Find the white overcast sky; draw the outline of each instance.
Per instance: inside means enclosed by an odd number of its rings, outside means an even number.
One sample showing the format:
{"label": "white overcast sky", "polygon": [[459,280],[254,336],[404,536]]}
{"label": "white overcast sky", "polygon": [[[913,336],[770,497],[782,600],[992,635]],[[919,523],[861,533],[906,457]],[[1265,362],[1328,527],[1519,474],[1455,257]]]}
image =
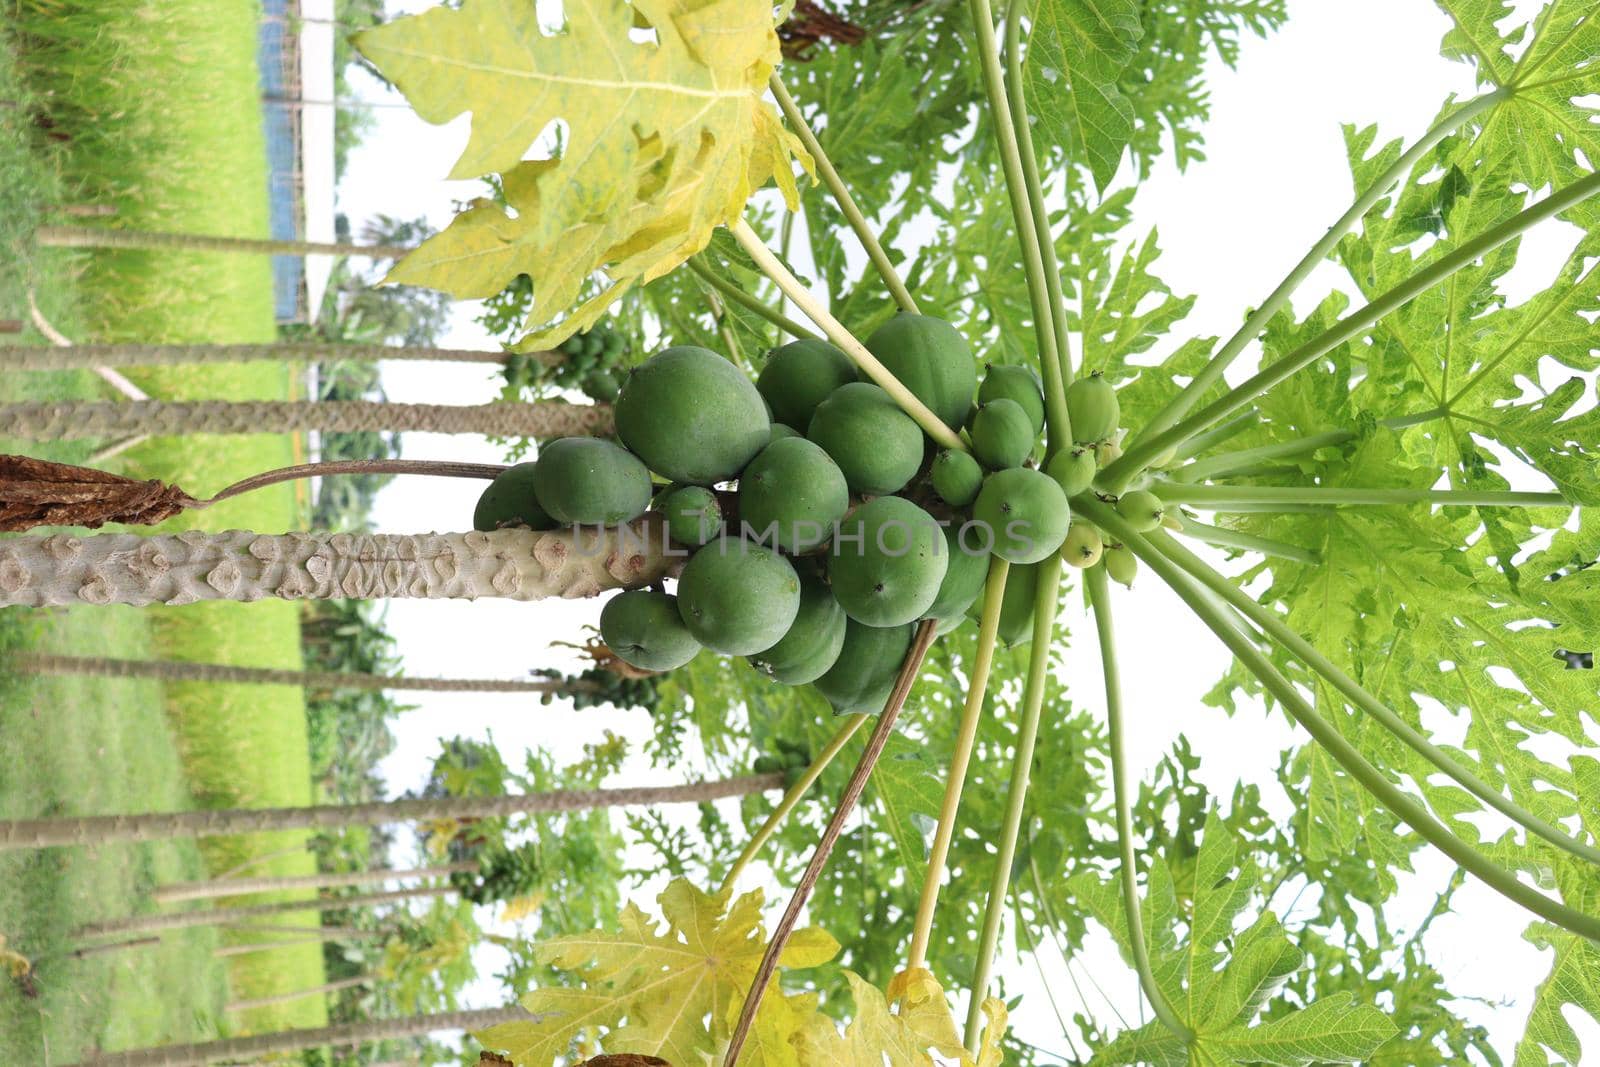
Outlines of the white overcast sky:
{"label": "white overcast sky", "polygon": [[[1207,160],[1183,173],[1164,163],[1138,192],[1136,234],[1158,227],[1164,253],[1156,269],[1176,293],[1200,296],[1180,335],[1228,333],[1347,206],[1353,194],[1340,131],[1342,122],[1378,123],[1382,139],[1422,133],[1448,93],[1474,93],[1470,70],[1438,57],[1446,20],[1427,0],[1291,0],[1289,25],[1268,41],[1248,38],[1236,72],[1214,63],[1208,79],[1214,117],[1206,132]],[[1131,736],[1133,766],[1146,770],[1183,734],[1203,757],[1202,779],[1221,797],[1240,779],[1258,783],[1283,808],[1272,771],[1294,734],[1280,717],[1249,709],[1230,719],[1200,702],[1228,662],[1210,634],[1149,575],[1119,602],[1119,627],[1127,644],[1159,651],[1159,669],[1129,669],[1124,680],[1136,727]],[[599,603],[414,603],[395,601],[388,616],[410,674],[515,677],[536,666],[575,667],[568,651],[549,647],[598,619]],[[1436,922],[1426,944],[1451,989],[1467,998],[1456,1007],[1488,1028],[1508,1061],[1549,958],[1520,939],[1526,916],[1471,882],[1456,897],[1455,913]],[[649,732],[644,712],[588,711],[581,715],[514,696],[420,696],[419,708],[394,724],[399,746],[381,769],[395,792],[420,785],[442,737],[493,735],[514,758],[527,746],[543,745],[569,759],[604,728],[641,741]],[[449,220],[452,202],[478,195],[477,184],[443,181],[465,138],[465,122],[431,128],[403,109],[377,109],[378,127],[352,158],[340,192],[341,208],[357,222],[369,214],[426,215],[439,227]],[[390,533],[464,527],[481,486],[471,481],[407,479],[380,494],[378,527]],[[480,403],[496,391],[485,371],[434,365],[390,364],[385,384],[393,401]],[[1038,970],[1008,968],[1011,990],[1029,994],[1014,1022],[1025,1037],[1047,1050],[1067,1049],[1042,993]],[[1450,875],[1449,865],[1427,850],[1418,855],[1418,872],[1392,907],[1392,922],[1405,932],[1421,917]],[[403,444],[407,457],[499,462],[503,456],[481,439],[410,433]],[[1089,949],[1092,969],[1124,1015],[1138,1015],[1135,980],[1101,936]],[[1573,237],[1557,225],[1535,233],[1524,246],[1545,268],[1527,273],[1530,285],[1542,288]],[[1091,628],[1069,613],[1074,639],[1066,674],[1079,680],[1099,677]],[[1057,957],[1042,964],[1064,1013],[1082,1010]],[[463,304],[446,344],[490,347]],[[1069,698],[1093,710],[1103,706],[1097,685],[1070,687]],[[1302,290],[1314,301],[1337,276],[1326,268]],[[693,776],[693,767],[644,772],[653,781]],[[1600,1029],[1573,1016],[1592,1048],[1600,1048]],[[392,11],[431,7],[421,0],[390,1]],[[490,982],[472,991],[484,1003],[497,996]],[[1111,1018],[1091,991],[1092,1014]],[[1453,739],[1461,725],[1438,724]],[[850,160],[835,160],[849,180]]]}

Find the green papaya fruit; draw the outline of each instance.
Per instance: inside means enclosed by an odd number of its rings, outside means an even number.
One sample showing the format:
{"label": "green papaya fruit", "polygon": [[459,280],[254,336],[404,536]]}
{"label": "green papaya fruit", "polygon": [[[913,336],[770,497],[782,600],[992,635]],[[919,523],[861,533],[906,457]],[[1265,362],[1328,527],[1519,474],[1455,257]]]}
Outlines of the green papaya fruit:
{"label": "green papaya fruit", "polygon": [[831,540],[837,524],[849,508],[849,492],[844,475],[823,448],[801,437],[774,442],[757,455],[740,476],[738,491],[739,515],[744,536],[777,547],[788,554],[803,554]]}
{"label": "green papaya fruit", "polygon": [[991,469],[998,470],[1021,466],[1032,453],[1035,442],[1035,433],[1028,415],[1020,405],[1010,399],[1000,398],[988,402],[979,407],[973,417],[970,433],[973,452],[982,463]]}
{"label": "green papaya fruit", "polygon": [[1165,505],[1159,497],[1147,490],[1135,490],[1122,494],[1116,502],[1115,508],[1118,513],[1133,526],[1136,532],[1145,533],[1161,527],[1165,514]]}
{"label": "green papaya fruit", "polygon": [[608,440],[575,436],[550,442],[541,447],[534,474],[534,484],[539,504],[558,523],[570,525],[613,525],[628,522],[644,513],[650,503],[652,488],[649,472],[636,456]]}
{"label": "green papaya fruit", "polygon": [[843,649],[834,665],[812,684],[840,714],[877,714],[883,710],[913,639],[914,627],[908,623],[900,626],[879,628],[848,620]]}
{"label": "green papaya fruit", "polygon": [[1113,580],[1127,587],[1131,588],[1138,572],[1138,558],[1122,544],[1114,544],[1105,549],[1103,560],[1108,576]]}
{"label": "green papaya fruit", "polygon": [[1087,522],[1074,519],[1061,549],[1063,561],[1073,567],[1084,569],[1094,566],[1101,559],[1104,547],[1102,536],[1098,528]]}
{"label": "green papaya fruit", "polygon": [[1098,465],[1094,448],[1067,448],[1059,451],[1051,457],[1046,468],[1048,474],[1058,483],[1069,498],[1076,496],[1090,488],[1098,471]]}
{"label": "green papaya fruit", "polygon": [[953,429],[961,427],[966,421],[977,386],[976,363],[970,347],[960,332],[948,322],[934,317],[901,312],[876,330],[864,341],[868,350],[945,424]]}
{"label": "green papaya fruit", "polygon": [[752,383],[730,362],[710,350],[691,346],[668,347],[634,369],[623,383],[613,410],[619,439],[651,469],[671,480],[707,486],[734,478],[770,440],[770,425],[766,405]]}
{"label": "green papaya fruit", "polygon": [[1037,372],[1026,366],[990,364],[977,394],[980,405],[1002,398],[1018,403],[1029,416],[1035,438],[1044,430],[1046,418],[1042,383]]}
{"label": "green papaya fruit", "polygon": [[1071,513],[1066,496],[1054,480],[1039,471],[1018,467],[992,473],[986,480],[974,505],[974,518],[985,526],[992,537],[994,553],[1014,564],[1035,564],[1060,549],[1069,529]]}
{"label": "green papaya fruit", "polygon": [[692,546],[703,545],[720,536],[724,525],[721,504],[715,492],[707,487],[686,485],[672,485],[657,497],[655,508],[665,517],[670,538],[680,544]]}
{"label": "green papaya fruit", "polygon": [[1114,387],[1098,372],[1076,379],[1065,392],[1074,443],[1082,444],[1098,443],[1110,439],[1120,424],[1120,406]]}
{"label": "green papaya fruit", "polygon": [[980,595],[985,585],[990,563],[990,553],[980,548],[970,549],[962,543],[960,519],[942,526],[949,563],[933,603],[922,617],[944,620],[961,617]]}
{"label": "green papaya fruit", "polygon": [[930,479],[934,489],[941,499],[953,507],[965,507],[973,502],[981,488],[984,472],[981,466],[970,453],[953,450],[944,450],[935,458],[930,470]]}
{"label": "green papaya fruit", "polygon": [[610,650],[629,664],[642,670],[669,671],[687,664],[702,647],[684,624],[678,611],[677,598],[669,594],[652,590],[631,590],[620,593],[606,602],[600,617],[601,638]]}
{"label": "green papaya fruit", "polygon": [[789,425],[774,421],[771,426],[769,443],[788,438],[802,438],[803,434]]}
{"label": "green papaya fruit", "polygon": [[943,533],[934,517],[915,504],[901,497],[885,496],[868,501],[841,522],[829,562],[829,577],[835,597],[850,618],[871,626],[887,627],[908,623],[925,615],[937,596],[949,564],[949,556]]}
{"label": "green papaya fruit", "polygon": [[857,370],[846,354],[828,342],[818,339],[806,338],[791,342],[774,350],[756,380],[756,387],[771,409],[773,420],[802,432],[806,430],[817,406],[840,386],[860,380]]}
{"label": "green papaya fruit", "polygon": [[780,684],[797,685],[813,682],[831,668],[838,658],[845,640],[847,617],[826,584],[819,579],[807,576],[802,578],[800,605],[794,621],[780,641],[770,648],[752,657],[751,662],[759,670]]}
{"label": "green papaya fruit", "polygon": [[619,379],[615,372],[608,370],[598,370],[586,375],[581,384],[581,391],[591,399],[599,403],[609,403],[614,401],[620,389]]}
{"label": "green papaya fruit", "polygon": [[507,527],[525,527],[535,530],[550,530],[560,525],[539,504],[534,487],[536,463],[526,462],[512,466],[494,478],[480,496],[474,511],[473,523],[475,530],[490,531]]}
{"label": "green papaya fruit", "polygon": [[923,431],[894,402],[884,390],[870,383],[858,382],[840,387],[819,404],[807,430],[807,437],[825,450],[840,468],[852,493],[871,495],[891,494],[905,486],[921,467],[924,451]]}
{"label": "green papaya fruit", "polygon": [[800,604],[800,579],[790,562],[774,550],[739,539],[720,538],[699,549],[686,564],[678,584],[678,605],[681,617],[691,633],[705,646],[730,655],[751,655],[765,651],[780,641],[794,621]]}

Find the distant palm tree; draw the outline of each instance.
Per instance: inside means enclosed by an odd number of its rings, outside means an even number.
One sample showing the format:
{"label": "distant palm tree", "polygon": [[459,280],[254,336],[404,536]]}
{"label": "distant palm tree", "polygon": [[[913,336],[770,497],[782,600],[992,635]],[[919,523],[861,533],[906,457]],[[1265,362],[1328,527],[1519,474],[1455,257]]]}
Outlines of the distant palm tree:
{"label": "distant palm tree", "polygon": [[[363,362],[396,361],[450,362],[504,365],[510,355],[504,352],[325,341],[252,344],[92,344],[60,346],[0,346],[0,368],[23,370],[49,370],[91,369],[103,365],[139,367],[152,366],[226,364],[253,362]],[[528,353],[526,357],[547,363],[558,363],[565,357],[559,352]]]}
{"label": "distant palm tree", "polygon": [[610,436],[615,430],[609,404],[571,404],[564,401],[446,405],[358,401],[173,401],[143,400],[118,403],[94,401],[0,404],[0,424],[7,436],[30,440],[95,439],[125,435],[170,436],[195,434],[413,432],[486,435],[491,437],[549,439],[573,436]]}
{"label": "distant palm tree", "polygon": [[532,1019],[527,1010],[514,1006],[496,1009],[412,1015],[397,1018],[224,1039],[213,1041],[96,1054],[66,1067],[187,1067],[219,1060],[252,1062],[280,1054],[335,1045],[347,1045],[421,1035],[438,1031],[481,1031],[501,1024]]}
{"label": "distant palm tree", "polygon": [[496,679],[428,678],[349,672],[275,669],[165,660],[136,660],[26,652],[16,653],[11,663],[18,673],[152,679],[167,682],[198,682],[228,684],[281,684],[316,691],[349,690],[499,693],[516,692],[547,694],[599,693],[602,687],[581,679]]}
{"label": "distant palm tree", "polygon": [[291,808],[199,810],[180,812],[0,820],[0,850],[160,840],[183,837],[205,837],[416,821],[482,819],[529,813],[556,813],[606,808],[704,802],[782,788],[783,774],[774,773],[662,786],[642,786],[580,790],[555,790],[518,794],[410,798],[349,805],[325,805]]}
{"label": "distant palm tree", "polygon": [[156,889],[152,897],[159,905],[249,895],[351,887],[393,881],[443,879],[455,874],[478,870],[476,862],[460,862],[433,867],[410,869],[375,869],[347,872],[324,872],[302,876],[273,876],[248,879],[228,878],[169,884]]}

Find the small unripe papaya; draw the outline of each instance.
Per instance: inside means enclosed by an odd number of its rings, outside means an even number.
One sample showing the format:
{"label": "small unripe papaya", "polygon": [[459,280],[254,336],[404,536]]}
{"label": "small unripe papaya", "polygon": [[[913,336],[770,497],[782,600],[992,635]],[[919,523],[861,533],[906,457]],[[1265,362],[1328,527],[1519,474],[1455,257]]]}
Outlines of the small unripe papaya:
{"label": "small unripe papaya", "polygon": [[677,609],[677,598],[667,593],[650,590],[630,590],[612,597],[603,607],[600,618],[600,634],[607,647],[624,661],[641,670],[668,671],[685,665],[696,656],[702,647],[683,622]]}
{"label": "small unripe papaya", "polygon": [[1055,481],[1039,471],[1018,467],[996,472],[987,478],[974,505],[974,519],[985,525],[993,540],[993,553],[1015,564],[1037,563],[1058,550],[1067,535],[1071,513],[1067,498]]}
{"label": "small unripe papaya", "polygon": [[769,405],[774,423],[786,425],[801,433],[805,431],[817,406],[838,387],[859,380],[856,368],[846,354],[828,342],[819,339],[805,338],[788,343],[774,350],[756,380],[756,388]]}
{"label": "small unripe papaya", "polygon": [[1066,397],[1073,439],[1078,444],[1095,444],[1109,439],[1120,424],[1120,407],[1114,387],[1097,372],[1086,377],[1077,379],[1067,388]]}
{"label": "small unripe papaya", "polygon": [[691,546],[703,545],[720,536],[724,523],[720,502],[714,490],[700,486],[673,485],[658,496],[655,507],[666,519],[669,536],[678,543]]}
{"label": "small unripe papaya", "polygon": [[510,467],[495,477],[481,495],[474,510],[474,530],[491,531],[503,528],[525,526],[534,530],[549,530],[559,525],[538,503],[534,486],[535,462],[525,462]]}
{"label": "small unripe papaya", "polygon": [[887,321],[865,340],[865,346],[880,362],[942,421],[952,429],[960,427],[966,421],[977,386],[976,362],[964,336],[951,324],[936,317],[902,312]]}
{"label": "small unripe papaya", "polygon": [[981,488],[984,476],[982,468],[970,453],[953,450],[945,450],[936,457],[931,467],[930,478],[934,489],[941,499],[953,507],[965,507],[973,502]]}
{"label": "small unripe papaya", "polygon": [[1102,557],[1104,549],[1103,541],[1100,531],[1090,523],[1074,520],[1061,550],[1062,560],[1072,567],[1084,569],[1094,566]]}
{"label": "small unripe papaya", "polygon": [[612,525],[628,522],[644,513],[650,503],[652,488],[648,470],[640,460],[625,449],[605,439],[573,437],[549,442],[542,447],[534,470],[533,481],[539,505],[558,523],[574,525]]}
{"label": "small unripe papaya", "polygon": [[1114,544],[1107,548],[1103,556],[1103,562],[1110,578],[1130,589],[1138,572],[1138,561],[1136,556],[1122,544]]}
{"label": "small unripe papaya", "polygon": [[1098,470],[1098,466],[1094,450],[1086,447],[1059,450],[1050,460],[1047,466],[1047,473],[1058,483],[1069,498],[1087,491],[1092,485]]}
{"label": "small unripe papaya", "polygon": [[1009,399],[1019,404],[1029,416],[1035,437],[1044,429],[1046,418],[1042,386],[1039,376],[1032,368],[1014,365],[989,365],[978,393],[978,401],[981,405],[1000,398]]}
{"label": "small unripe papaya", "polygon": [[1134,490],[1121,495],[1115,505],[1117,512],[1139,533],[1149,532],[1161,527],[1165,512],[1165,506],[1159,497],[1147,490]]}
{"label": "small unripe papaya", "polygon": [[893,494],[907,484],[920,468],[925,449],[923,432],[883,389],[868,382],[854,382],[838,388],[818,405],[809,425],[806,436],[830,455],[843,473],[852,492],[869,495]]}
{"label": "small unripe papaya", "polygon": [[971,423],[971,439],[973,452],[984,465],[994,470],[999,470],[1021,466],[1031,453],[1035,442],[1035,433],[1028,415],[1020,405],[1010,399],[1000,398],[984,404],[977,409]]}

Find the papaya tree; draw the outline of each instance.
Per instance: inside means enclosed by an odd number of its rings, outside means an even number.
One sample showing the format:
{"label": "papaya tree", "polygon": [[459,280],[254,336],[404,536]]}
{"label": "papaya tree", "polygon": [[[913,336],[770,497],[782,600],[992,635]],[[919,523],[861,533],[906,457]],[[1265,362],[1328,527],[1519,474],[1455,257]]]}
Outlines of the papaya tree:
{"label": "papaya tree", "polygon": [[[396,266],[391,279],[481,298],[529,278],[527,350],[545,350],[621,308],[681,343],[650,356],[622,384],[615,407],[619,444],[555,441],[540,454],[528,526],[623,521],[649,505],[648,470],[689,490],[739,481],[736,516],[710,491],[691,509],[661,501],[675,540],[696,547],[675,588],[627,590],[606,604],[600,626],[610,648],[635,665],[714,663],[755,713],[775,704],[816,739],[809,762],[711,889],[679,876],[659,895],[661,922],[629,908],[614,928],[547,941],[533,950],[556,974],[522,999],[534,1017],[478,1034],[517,1063],[554,1064],[578,1048],[678,1062],[998,1062],[1008,1025],[995,968],[1004,933],[1109,931],[1149,1004],[1147,1022],[1077,1028],[1091,1063],[1354,1062],[1392,1054],[1422,1062],[1465,1043],[1420,963],[1398,977],[1436,1010],[1379,1000],[1352,901],[1380,913],[1424,846],[1537,919],[1528,937],[1553,955],[1516,1056],[1532,1064],[1582,1055],[1564,1011],[1600,1012],[1590,981],[1600,929],[1592,684],[1569,656],[1594,633],[1597,480],[1592,338],[1599,25],[1583,3],[1555,0],[1522,26],[1501,6],[1446,2],[1445,55],[1472,64],[1483,92],[1446,102],[1432,127],[1407,143],[1354,129],[1347,144],[1356,199],[1228,339],[1180,336],[1188,304],[1160,283],[1154,238],[1123,244],[1133,191],[1114,184],[1125,157],[1142,173],[1169,120],[1178,154],[1197,151],[1195,94],[1143,85],[1155,69],[1173,76],[1282,17],[1226,4],[1040,3],[863,6],[932,29],[887,42],[918,82],[813,75],[785,56],[767,6],[569,1],[562,34],[514,16],[508,0],[466,0],[362,34],[356,43],[431,122],[472,114],[455,178],[495,175],[505,203],[485,198]],[[1142,803],[1129,771],[1114,606],[1153,578],[1169,588],[1233,659],[1215,700],[1262,699],[1310,736],[1279,771],[1295,819],[1277,828],[1249,796],[1165,809]],[[873,980],[821,966],[854,947],[797,921],[836,861],[864,859],[842,831],[874,782],[900,818],[888,881],[913,888],[912,908],[856,904],[894,953],[894,971]],[[883,128],[862,133],[852,154],[822,140],[856,98],[950,123],[882,165]],[[1104,712],[1092,726],[1057,715],[1065,615],[1086,602],[1102,676],[1070,693]],[[1525,300],[1505,289],[1526,233],[1557,219],[1581,234],[1567,263]],[[782,871],[795,890],[767,937],[763,897],[736,884],[768,846],[795,833],[810,855]],[[739,343],[758,380],[741,377],[723,329],[738,303],[760,338],[788,328],[776,292],[816,329],[768,356]],[[670,298],[654,317],[650,285],[700,286],[709,271],[771,313],[729,298],[709,321]],[[1288,931],[1274,907],[1285,877],[1324,889],[1319,915],[1342,940]],[[802,282],[783,248],[803,207],[823,285]],[[855,1016],[843,1032],[804,989],[830,980],[849,989]],[[1349,283],[1302,313],[1290,300],[1330,259]],[[826,777],[839,791],[825,824],[801,826],[807,789]],[[892,236],[930,215],[934,236],[903,269]],[[1458,719],[1464,740],[1444,746],[1424,729],[1423,700]],[[740,528],[746,501],[777,512],[771,545]],[[930,661],[941,687],[904,718],[915,677]],[[906,771],[931,757],[948,767],[933,789]],[[839,535],[814,559],[801,522]],[[895,527],[908,551],[861,548]],[[1021,373],[979,372],[975,347]],[[969,525],[986,537],[981,553],[956,552]],[[958,1026],[946,984],[965,990],[966,1024]],[[1221,569],[1194,542],[1230,550]],[[746,207],[769,180],[777,198]]]}
{"label": "papaya tree", "polygon": [[[575,88],[560,73],[612,34],[626,34],[620,7],[568,5],[565,37],[519,37],[520,72],[478,67],[461,80],[438,74],[485,49],[494,3],[432,12],[362,36],[361,46],[430,119],[472,111],[474,129],[455,175],[498,172],[511,211],[485,201],[396,267],[393,278],[481,297],[520,273],[532,279],[529,347],[544,347],[595,321],[607,306],[705,249],[722,222],[736,279],[760,273],[925,435],[975,476],[933,487],[990,527],[1018,514],[1058,534],[1043,554],[1003,541],[988,575],[977,649],[902,977],[889,986],[903,1013],[942,998],[921,977],[1001,616],[1008,572],[1036,565],[1032,635],[1006,801],[991,839],[995,854],[968,984],[967,1054],[978,1057],[995,956],[1025,821],[1063,573],[1081,570],[1101,649],[1117,848],[1106,910],[1087,880],[1077,886],[1082,904],[1124,941],[1156,1020],[1105,1047],[1109,1056],[1233,1055],[1281,1037],[1321,1042],[1317,1057],[1364,1058],[1388,1037],[1374,1010],[1336,995],[1269,1023],[1247,1010],[1220,1018],[1194,1014],[1209,986],[1171,972],[1166,918],[1141,919],[1142,896],[1162,897],[1159,866],[1142,889],[1126,767],[1110,583],[1132,585],[1141,566],[1169,585],[1238,660],[1231,684],[1264,696],[1312,735],[1310,796],[1326,811],[1375,812],[1353,822],[1313,814],[1306,840],[1320,855],[1366,841],[1393,868],[1424,842],[1582,947],[1600,932],[1586,885],[1599,854],[1575,821],[1593,769],[1579,758],[1565,768],[1505,747],[1503,731],[1557,729],[1586,699],[1553,648],[1548,627],[1593,625],[1566,587],[1596,555],[1580,508],[1594,501],[1595,467],[1581,423],[1582,379],[1531,402],[1510,385],[1519,368],[1552,355],[1573,370],[1586,369],[1587,347],[1560,341],[1585,329],[1587,251],[1533,301],[1512,306],[1496,294],[1524,233],[1553,218],[1590,230],[1600,183],[1566,129],[1585,120],[1589,21],[1576,4],[1550,3],[1512,52],[1490,14],[1452,5],[1447,53],[1479,64],[1483,96],[1447,105],[1434,127],[1410,145],[1351,141],[1357,200],[1229,340],[1181,343],[1165,361],[1135,361],[1181,318],[1150,273],[1152,243],[1117,259],[1110,239],[1128,198],[1105,192],[1136,133],[1120,84],[1146,31],[1135,4],[1097,12],[1010,4],[998,26],[985,0],[973,0],[964,29],[982,78],[983,129],[998,154],[958,168],[944,234],[997,197],[1010,215],[1010,249],[995,242],[982,264],[1024,290],[1025,304],[984,318],[977,336],[1039,371],[1038,398],[1000,382],[965,426],[976,382],[928,315],[971,316],[937,279],[972,269],[955,244],[931,243],[907,285],[820,141],[777,79],[770,86],[790,127],[777,132],[762,100],[778,50],[751,29],[748,50],[699,47],[710,16],[672,8],[640,13],[657,35],[652,50],[623,53],[615,81]],[[815,169],[862,243],[894,305],[864,287],[818,299],[734,205],[770,176],[797,207],[789,158]],[[701,1038],[736,1061],[769,998],[795,1010],[772,982],[794,903],[768,953],[750,967],[738,1020],[694,1036],[617,1030],[615,1051],[688,1054]],[[699,205],[674,196],[688,157],[630,155],[624,132],[583,122],[620,106],[665,146],[703,136],[748,161]],[[590,252],[572,248],[557,187],[581,166],[589,183],[612,181],[638,212],[592,223]],[[671,401],[638,381],[627,382],[617,403],[620,440],[660,473],[694,482],[650,427],[626,415],[631,393]],[[1351,271],[1364,304],[1330,300],[1302,321],[1288,298],[1330,254]],[[1328,596],[1354,557],[1383,568],[1382,609],[1345,592],[1331,601],[1404,627],[1340,625]],[[1412,694],[1472,712],[1467,751],[1445,751],[1419,728]],[[1180,540],[1220,541],[1275,577],[1264,604]],[[1068,160],[1065,196],[1099,222],[1061,235],[1047,207],[1040,153]],[[828,455],[863,491],[893,494],[888,451],[863,458],[837,442]],[[492,1031],[485,1039],[534,1062],[561,1048],[562,1023]],[[662,897],[673,925],[716,923],[728,899],[680,890]],[[836,560],[831,590],[854,623],[881,625],[888,618]],[[707,644],[735,652],[742,634],[697,626],[696,556],[679,588],[686,625]],[[1504,815],[1525,834],[1490,841],[1457,818],[1462,797]],[[1013,466],[1015,417],[1004,400],[1045,433],[1039,468]],[[1200,834],[1200,862],[1235,870],[1238,845],[1219,821]],[[1437,368],[1418,360],[1414,338],[1461,334],[1470,320],[1473,343],[1446,347]],[[1195,896],[1193,904],[1234,922],[1258,890],[1245,878],[1233,903]],[[704,80],[746,86],[747,96],[689,109]],[[1439,685],[1435,664],[1460,664],[1475,647],[1470,690]],[[567,121],[570,138],[554,147],[506,133]],[[1524,864],[1564,871],[1551,896],[1512,873]],[[1259,341],[1259,370],[1230,387],[1223,372]],[[815,1052],[831,1046],[789,1015],[789,1044]],[[1404,677],[1365,677],[1405,639]],[[1134,288],[1162,317],[1112,318]],[[624,991],[589,990],[622,1020],[634,1007]],[[1421,218],[1432,240],[1418,252],[1403,239]],[[1191,955],[1209,931],[1158,908],[1187,929]],[[1489,681],[1491,667],[1519,678],[1516,691]],[[1544,485],[1513,489],[1513,465]],[[802,900],[819,872],[810,864],[796,894]],[[1076,292],[1062,289],[1063,265],[1076,269]],[[1064,562],[1069,515],[1081,528]],[[1581,748],[1588,736],[1574,724],[1565,741]],[[673,372],[709,392],[712,378]],[[882,1002],[860,989],[860,1011]],[[1062,500],[1035,478],[1043,468]]]}

